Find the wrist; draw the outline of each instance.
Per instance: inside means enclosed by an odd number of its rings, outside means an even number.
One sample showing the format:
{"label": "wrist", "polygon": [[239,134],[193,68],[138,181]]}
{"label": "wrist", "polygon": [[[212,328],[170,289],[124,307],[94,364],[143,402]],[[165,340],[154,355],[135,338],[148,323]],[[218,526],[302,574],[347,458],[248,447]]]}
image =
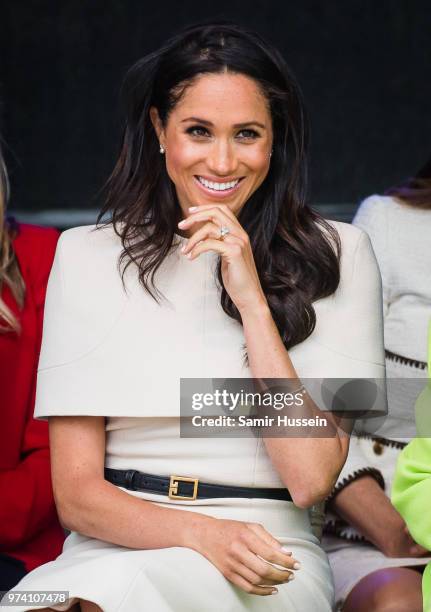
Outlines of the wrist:
{"label": "wrist", "polygon": [[246,306],[240,309],[240,314],[243,322],[248,319],[257,320],[261,319],[272,318],[271,312],[267,301],[262,299]]}
{"label": "wrist", "polygon": [[379,538],[378,547],[387,557],[398,557],[409,556],[410,548],[414,543],[412,539],[405,532],[405,523],[401,516],[394,513],[394,516],[390,517],[385,531],[382,530],[382,536]]}
{"label": "wrist", "polygon": [[218,519],[195,512],[184,511],[185,516],[184,527],[181,531],[180,546],[190,548],[202,554],[203,554],[203,545],[206,539],[206,534],[209,529],[213,529]]}

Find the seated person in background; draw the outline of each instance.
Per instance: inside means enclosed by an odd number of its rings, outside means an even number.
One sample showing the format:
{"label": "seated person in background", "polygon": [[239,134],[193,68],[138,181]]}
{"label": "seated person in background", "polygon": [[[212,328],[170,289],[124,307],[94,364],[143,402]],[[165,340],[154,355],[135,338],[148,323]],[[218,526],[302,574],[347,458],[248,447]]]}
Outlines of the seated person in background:
{"label": "seated person in background", "polygon": [[42,330],[42,322],[45,291],[58,237],[57,230],[18,224],[5,216],[5,207],[8,195],[8,183],[5,165],[0,149],[0,377],[1,403],[0,486],[1,493],[0,516],[0,591],[12,588],[27,572],[56,557],[61,551],[65,535],[57,517],[51,485],[48,430],[48,424],[33,419],[35,382]]}
{"label": "seated person in background", "polygon": [[[431,516],[430,512],[431,494],[431,434],[430,423],[431,401],[431,378],[428,384],[419,397],[416,404],[416,412],[418,428],[418,437],[414,438],[403,450],[399,455],[392,490],[392,502],[407,523],[409,530],[416,542],[427,549],[431,549]],[[423,612],[431,612],[431,563],[424,571],[422,582],[423,594]],[[428,369],[431,373],[431,322],[430,320],[429,335],[428,362]],[[425,435],[429,437],[421,437]]]}
{"label": "seated person in background", "polygon": [[373,195],[362,202],[352,223],[369,234],[382,276],[386,370],[388,382],[388,416],[378,429],[352,438],[348,458],[327,505],[328,512],[323,543],[333,569],[338,608],[344,612],[375,612],[386,609],[389,602],[398,601],[399,610],[421,611],[421,571],[428,560],[423,557],[431,553],[415,543],[403,519],[390,502],[389,496],[397,458],[402,449],[416,433],[414,406],[422,378],[427,376],[426,351],[426,332],[431,309],[431,285],[429,278],[431,262],[431,159],[417,175],[400,186],[389,189],[384,196]]}

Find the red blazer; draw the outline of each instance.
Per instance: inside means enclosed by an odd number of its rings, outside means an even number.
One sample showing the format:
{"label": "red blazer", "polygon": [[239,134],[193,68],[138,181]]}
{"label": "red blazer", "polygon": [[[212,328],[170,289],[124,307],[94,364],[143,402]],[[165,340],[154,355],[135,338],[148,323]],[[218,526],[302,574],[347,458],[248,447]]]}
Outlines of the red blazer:
{"label": "red blazer", "polygon": [[19,224],[19,233],[13,243],[26,288],[24,309],[20,312],[8,287],[2,286],[2,299],[19,318],[22,330],[19,336],[13,332],[0,333],[0,429],[1,433],[0,456],[0,551],[23,561],[28,571],[57,557],[61,552],[64,539],[64,532],[58,521],[52,491],[50,469],[48,423],[33,419],[36,376],[42,331],[43,311],[46,287],[59,234],[55,229]]}

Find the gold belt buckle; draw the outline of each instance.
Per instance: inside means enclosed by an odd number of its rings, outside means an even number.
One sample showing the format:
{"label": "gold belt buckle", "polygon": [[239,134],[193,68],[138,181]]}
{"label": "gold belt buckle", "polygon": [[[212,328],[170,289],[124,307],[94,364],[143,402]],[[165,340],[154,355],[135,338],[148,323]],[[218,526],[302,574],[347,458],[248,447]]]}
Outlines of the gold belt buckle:
{"label": "gold belt buckle", "polygon": [[[168,496],[170,499],[185,500],[194,500],[197,498],[198,480],[197,478],[193,478],[170,475],[170,480]],[[194,484],[193,489],[192,495],[188,495],[186,496],[178,494],[178,486],[179,482],[190,482]]]}

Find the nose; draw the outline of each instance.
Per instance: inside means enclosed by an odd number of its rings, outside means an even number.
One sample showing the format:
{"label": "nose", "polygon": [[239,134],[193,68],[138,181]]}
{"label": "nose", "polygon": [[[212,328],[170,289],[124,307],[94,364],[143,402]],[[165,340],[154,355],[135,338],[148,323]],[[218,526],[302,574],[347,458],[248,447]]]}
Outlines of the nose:
{"label": "nose", "polygon": [[234,146],[229,141],[218,139],[213,145],[207,158],[207,164],[210,172],[214,173],[216,175],[225,176],[234,175],[237,164],[237,157]]}

